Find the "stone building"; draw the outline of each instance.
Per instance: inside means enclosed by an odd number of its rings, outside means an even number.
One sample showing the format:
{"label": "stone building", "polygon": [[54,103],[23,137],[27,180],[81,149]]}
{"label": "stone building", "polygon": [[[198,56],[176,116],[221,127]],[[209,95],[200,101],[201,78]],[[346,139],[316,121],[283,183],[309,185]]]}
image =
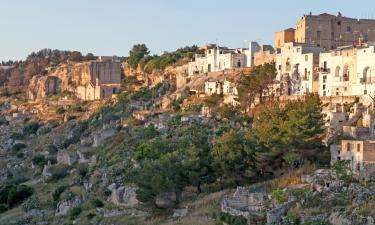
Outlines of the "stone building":
{"label": "stone building", "polygon": [[342,160],[349,161],[349,165],[351,170],[356,174],[361,175],[362,173],[369,174],[368,168],[372,168],[375,163],[375,141],[365,140],[341,140],[341,144],[338,148],[332,149],[331,147],[331,156],[332,154],[331,163],[334,164],[337,160]]}
{"label": "stone building", "polygon": [[320,54],[319,94],[322,96],[361,96],[366,95],[375,96],[375,45],[370,45],[366,43],[358,43],[360,44],[342,47]]}
{"label": "stone building", "polygon": [[284,47],[285,43],[294,42],[295,29],[293,28],[289,28],[282,31],[276,32],[275,35],[275,42],[274,44],[275,48],[280,48]]}
{"label": "stone building", "polygon": [[339,12],[337,16],[326,13],[315,15],[311,13],[303,16],[298,22],[294,31],[294,38],[292,41],[290,38],[293,32],[293,29],[289,29],[283,32],[276,33],[275,38],[275,46],[279,48],[283,47],[283,43],[288,42],[309,43],[319,47],[322,47],[329,50],[342,46],[350,45],[355,42],[360,38],[369,41],[375,41],[375,20],[350,18],[344,16]]}
{"label": "stone building", "polygon": [[325,49],[304,43],[295,43],[291,42],[289,43],[285,43],[284,45],[275,56],[275,62],[277,71],[275,93],[277,95],[304,95],[308,93],[318,92],[318,81],[319,75],[318,71],[319,65],[319,53]]}
{"label": "stone building", "polygon": [[214,78],[207,80],[205,83],[205,94],[208,95],[218,94],[219,95],[223,93],[222,89],[222,82],[221,82],[217,79],[212,79]]}
{"label": "stone building", "polygon": [[270,63],[275,61],[275,59],[276,53],[274,48],[270,45],[262,45],[260,50],[254,54],[254,66],[257,66],[262,65],[266,63]]}

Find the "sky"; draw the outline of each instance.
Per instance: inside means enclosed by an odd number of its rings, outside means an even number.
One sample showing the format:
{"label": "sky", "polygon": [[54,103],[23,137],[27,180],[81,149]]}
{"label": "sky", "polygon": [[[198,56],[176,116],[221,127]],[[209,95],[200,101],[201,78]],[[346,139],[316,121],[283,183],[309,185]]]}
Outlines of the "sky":
{"label": "sky", "polygon": [[361,0],[358,5],[352,0],[0,0],[0,61],[25,59],[29,53],[45,48],[80,51],[85,54],[90,52],[96,55],[110,55],[127,56],[129,51],[134,44],[145,43],[153,54],[159,54],[163,51],[172,51],[180,47],[196,44],[200,46],[207,43],[216,43],[223,46],[234,47],[245,47],[247,42],[251,40],[257,41],[263,44],[273,44],[274,33],[285,28],[293,27],[302,16],[309,13],[318,14],[325,12],[335,14],[340,12],[345,16],[359,18],[375,18],[375,0]]}

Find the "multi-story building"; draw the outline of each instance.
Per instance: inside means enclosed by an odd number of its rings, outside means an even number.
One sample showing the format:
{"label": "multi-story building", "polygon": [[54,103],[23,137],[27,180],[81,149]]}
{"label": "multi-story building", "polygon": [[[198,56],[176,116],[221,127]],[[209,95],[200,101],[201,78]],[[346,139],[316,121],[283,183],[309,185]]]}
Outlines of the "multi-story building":
{"label": "multi-story building", "polygon": [[304,95],[308,93],[318,92],[318,79],[319,75],[318,71],[319,65],[319,53],[325,49],[304,43],[295,43],[291,42],[284,45],[275,56],[275,62],[277,71],[276,82],[276,95]]}
{"label": "multi-story building", "polygon": [[[375,41],[375,20],[350,18],[343,16],[340,12],[337,16],[326,13],[315,15],[311,13],[303,16],[298,22],[295,29],[289,29],[276,33],[275,38],[275,47],[279,48],[283,47],[284,43],[288,42],[309,43],[330,50],[342,46],[350,45],[355,42],[360,38],[369,41]],[[294,39],[291,38],[294,33]]]}
{"label": "multi-story building", "polygon": [[342,47],[320,54],[320,64],[319,87],[319,94],[322,96],[359,96],[366,95],[375,96],[375,46],[364,43],[361,43],[355,46],[351,45],[351,46]]}
{"label": "multi-story building", "polygon": [[226,69],[241,68],[246,67],[250,67],[254,66],[255,58],[255,53],[261,50],[261,46],[255,42],[249,42],[249,48],[244,48],[230,49],[226,47],[221,47],[214,44],[210,44],[201,48],[205,52],[202,54],[196,54],[193,61],[189,62],[188,69],[188,74],[189,76],[206,73],[222,71]]}
{"label": "multi-story building", "polygon": [[331,164],[333,164],[337,161],[348,161],[350,169],[356,174],[360,175],[365,178],[368,178],[374,174],[375,170],[374,171],[375,161],[375,141],[367,140],[342,140],[341,145],[335,146],[333,149],[331,146]]}

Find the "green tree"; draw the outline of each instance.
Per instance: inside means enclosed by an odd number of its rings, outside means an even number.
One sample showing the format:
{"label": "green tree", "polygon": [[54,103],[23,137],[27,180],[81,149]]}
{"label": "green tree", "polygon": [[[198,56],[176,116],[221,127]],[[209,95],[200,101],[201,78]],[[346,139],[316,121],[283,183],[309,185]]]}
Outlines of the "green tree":
{"label": "green tree", "polygon": [[128,63],[131,68],[136,69],[140,60],[149,54],[149,51],[146,45],[144,44],[138,44],[133,46],[132,50],[130,50],[129,54]]}
{"label": "green tree", "polygon": [[212,154],[214,158],[214,167],[217,168],[219,173],[221,177],[232,178],[236,180],[241,179],[245,173],[246,170],[255,168],[256,162],[255,153],[255,149],[246,137],[244,132],[231,130],[223,135],[215,142],[212,150]]}
{"label": "green tree", "polygon": [[274,63],[266,63],[266,64],[255,66],[249,74],[245,74],[241,78],[238,85],[239,99],[243,108],[247,108],[252,105],[255,101],[255,97],[259,97],[260,101],[262,101],[263,93],[266,92],[270,95],[269,89],[270,85],[272,85],[274,80],[276,76],[276,69]]}

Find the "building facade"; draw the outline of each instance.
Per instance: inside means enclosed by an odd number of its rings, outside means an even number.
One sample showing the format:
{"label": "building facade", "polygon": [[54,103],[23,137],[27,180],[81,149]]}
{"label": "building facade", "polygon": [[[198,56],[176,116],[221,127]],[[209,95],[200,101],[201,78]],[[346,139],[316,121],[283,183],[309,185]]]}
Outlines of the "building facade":
{"label": "building facade", "polygon": [[367,41],[375,41],[375,20],[362,19],[358,19],[346,17],[339,12],[337,16],[325,13],[318,15],[312,15],[311,13],[308,15],[304,15],[296,25],[294,41],[304,43],[311,43],[329,50],[342,46],[350,45],[355,42],[356,42],[361,38]]}
{"label": "building facade", "polygon": [[88,101],[93,100],[103,99],[107,99],[111,98],[120,91],[121,75],[121,63],[116,61],[107,60],[103,61],[98,60],[75,65],[73,70],[73,74],[79,74],[79,76],[73,76],[81,79],[76,81],[77,85],[76,92],[76,96],[80,99]]}
{"label": "building facade", "polygon": [[356,46],[348,46],[339,48],[320,54],[319,94],[322,96],[361,96],[366,95],[375,96],[375,46],[364,43],[361,43]]}
{"label": "building facade", "polygon": [[275,48],[280,48],[284,47],[285,43],[294,42],[295,30],[294,28],[289,28],[282,31],[276,32],[275,35],[275,42],[274,44]]}
{"label": "building facade", "polygon": [[255,54],[261,50],[261,46],[255,42],[249,42],[249,48],[244,48],[230,49],[226,47],[221,47],[214,44],[210,44],[201,48],[205,52],[202,54],[196,54],[193,61],[189,62],[188,67],[188,76],[199,75],[199,74],[222,71],[228,69],[250,67],[254,66],[255,62]]}
{"label": "building facade", "polygon": [[309,93],[318,92],[318,81],[319,75],[318,71],[319,65],[319,55],[324,49],[309,44],[301,43],[295,43],[291,42],[284,45],[275,56],[275,63],[277,72],[276,81],[276,95],[304,95]]}

